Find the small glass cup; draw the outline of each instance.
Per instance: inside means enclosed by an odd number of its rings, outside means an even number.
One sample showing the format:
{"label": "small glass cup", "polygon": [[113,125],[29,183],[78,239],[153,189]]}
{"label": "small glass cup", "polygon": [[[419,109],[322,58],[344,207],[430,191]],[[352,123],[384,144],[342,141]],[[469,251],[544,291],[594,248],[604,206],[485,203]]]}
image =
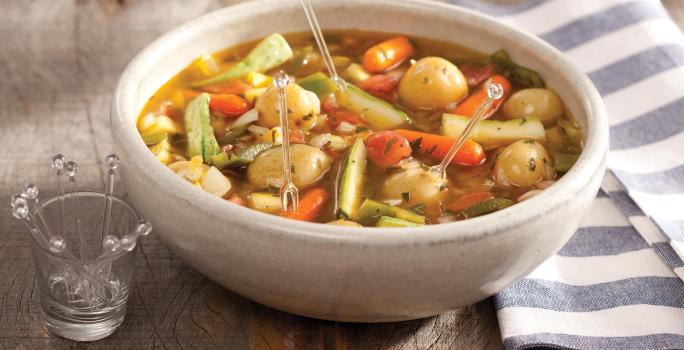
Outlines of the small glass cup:
{"label": "small glass cup", "polygon": [[[41,315],[48,329],[53,333],[65,338],[81,341],[92,341],[106,337],[114,332],[122,323],[126,312],[126,306],[133,273],[138,238],[150,232],[151,226],[140,235],[141,220],[135,209],[120,198],[97,192],[77,191],[54,197],[42,203],[39,209],[45,224],[53,235],[62,235],[65,248],[62,252],[53,248],[61,245],[49,244],[38,235],[31,235],[31,246],[34,260],[41,305]],[[103,234],[106,217],[105,211],[107,200],[111,199],[111,211],[108,234]]]}

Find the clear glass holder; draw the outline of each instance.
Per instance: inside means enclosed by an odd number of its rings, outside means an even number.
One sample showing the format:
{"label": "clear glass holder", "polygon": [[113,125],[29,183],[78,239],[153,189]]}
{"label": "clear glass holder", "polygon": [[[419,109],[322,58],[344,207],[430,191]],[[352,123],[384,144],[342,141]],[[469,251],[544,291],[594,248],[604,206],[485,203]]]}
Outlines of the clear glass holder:
{"label": "clear glass holder", "polygon": [[31,245],[39,290],[42,317],[48,329],[53,333],[65,338],[81,341],[92,341],[106,337],[114,332],[123,322],[134,268],[138,239],[151,231],[149,224],[141,220],[135,209],[120,198],[97,192],[77,191],[56,196],[30,209],[26,225],[31,237]]}

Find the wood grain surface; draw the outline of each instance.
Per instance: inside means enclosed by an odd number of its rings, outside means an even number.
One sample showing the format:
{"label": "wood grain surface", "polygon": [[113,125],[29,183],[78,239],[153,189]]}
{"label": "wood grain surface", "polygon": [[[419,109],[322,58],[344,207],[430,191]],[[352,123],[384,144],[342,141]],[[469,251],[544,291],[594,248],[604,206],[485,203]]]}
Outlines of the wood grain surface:
{"label": "wood grain surface", "polygon": [[[54,176],[47,163],[52,155],[61,152],[80,163],[79,181],[85,188],[101,188],[103,184],[102,157],[110,151],[111,138],[108,126],[108,113],[110,98],[118,76],[130,59],[143,47],[161,34],[188,20],[236,1],[202,0],[0,0],[0,187],[0,203],[8,203],[9,196],[28,181],[36,182],[46,193],[54,189]],[[223,289],[174,256],[152,235],[144,240],[137,264],[126,320],[118,331],[104,340],[88,343],[79,343],[52,336],[41,323],[38,299],[27,233],[10,217],[8,205],[0,206],[0,348],[23,349],[65,348],[92,349],[118,348],[227,349],[502,349],[497,322],[491,301],[487,301],[438,316],[421,320],[381,324],[352,324],[321,321],[288,314],[257,304]],[[684,0],[670,0],[665,2],[677,20],[684,18]]]}

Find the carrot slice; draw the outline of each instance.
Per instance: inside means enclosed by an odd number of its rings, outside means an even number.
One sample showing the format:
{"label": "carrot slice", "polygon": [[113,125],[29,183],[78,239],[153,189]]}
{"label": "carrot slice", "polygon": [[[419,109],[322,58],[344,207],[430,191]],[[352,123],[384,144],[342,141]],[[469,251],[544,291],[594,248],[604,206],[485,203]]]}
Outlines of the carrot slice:
{"label": "carrot slice", "polygon": [[368,72],[375,73],[383,72],[392,68],[402,63],[402,62],[413,54],[414,49],[408,38],[399,35],[398,37],[392,38],[370,47],[364,54],[363,59],[363,66]]}
{"label": "carrot slice", "polygon": [[492,199],[493,195],[489,192],[485,191],[477,191],[479,192],[474,192],[463,195],[447,206],[448,209],[455,212],[459,212],[485,200]]}
{"label": "carrot slice", "polygon": [[312,221],[319,215],[320,215],[326,204],[330,194],[322,188],[317,187],[309,190],[300,197],[298,204],[298,211],[281,211],[280,216],[296,220],[305,221]]}
{"label": "carrot slice", "polygon": [[[472,117],[477,110],[487,98],[487,82],[485,82],[473,93],[455,107],[451,112],[451,113],[464,116]],[[512,87],[510,82],[506,78],[501,75],[492,75],[489,81],[492,83],[498,83],[502,86],[504,93],[502,98],[493,102],[486,113],[484,117],[485,119],[495,113],[498,109],[508,97],[510,95]]]}
{"label": "carrot slice", "polygon": [[[447,136],[433,134],[401,129],[395,130],[395,132],[405,137],[414,147],[419,146],[420,152],[437,159],[443,159],[451,147],[455,142],[455,140]],[[481,165],[485,158],[485,153],[483,147],[476,142],[470,139],[466,139],[465,143],[461,147],[450,164],[473,165]]]}

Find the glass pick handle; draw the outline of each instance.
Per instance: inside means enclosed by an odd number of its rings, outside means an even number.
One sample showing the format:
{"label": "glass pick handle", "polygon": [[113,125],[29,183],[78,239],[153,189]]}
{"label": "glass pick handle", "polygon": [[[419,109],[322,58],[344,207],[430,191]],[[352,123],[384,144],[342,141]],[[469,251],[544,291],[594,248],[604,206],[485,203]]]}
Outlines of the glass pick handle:
{"label": "glass pick handle", "polygon": [[312,6],[310,0],[301,0],[308,22],[313,33],[327,69],[331,80],[337,84],[341,91],[344,91],[346,87],[344,82],[337,73],[331,56],[326,43],[316,16]]}
{"label": "glass pick handle", "polygon": [[283,172],[285,179],[284,183],[280,190],[281,209],[284,211],[297,211],[299,196],[298,189],[292,181],[292,167],[290,153],[289,124],[288,115],[287,96],[286,89],[289,83],[289,78],[285,72],[281,71],[273,77],[273,85],[277,88],[278,96],[278,107],[282,137],[282,156]]}
{"label": "glass pick handle", "polygon": [[434,174],[444,178],[446,177],[446,170],[448,166],[452,161],[466,140],[470,135],[475,127],[484,116],[494,101],[502,98],[503,94],[503,87],[497,83],[489,83],[487,87],[487,97],[484,102],[480,105],[459,137],[449,150],[440,164],[434,166],[429,169]]}

